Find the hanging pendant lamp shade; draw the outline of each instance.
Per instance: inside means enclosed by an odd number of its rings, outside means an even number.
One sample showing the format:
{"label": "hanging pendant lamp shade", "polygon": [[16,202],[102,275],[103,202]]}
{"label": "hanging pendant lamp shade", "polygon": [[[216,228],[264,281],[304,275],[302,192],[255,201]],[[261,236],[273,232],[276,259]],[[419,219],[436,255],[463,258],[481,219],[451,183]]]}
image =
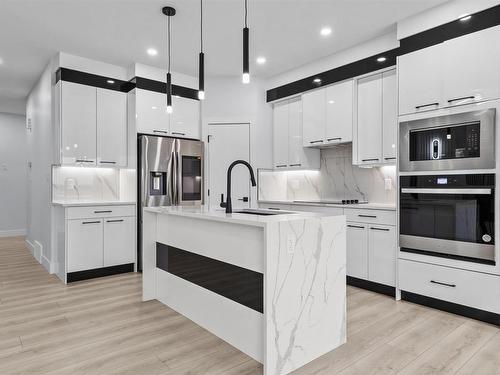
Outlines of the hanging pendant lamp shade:
{"label": "hanging pendant lamp shade", "polygon": [[243,40],[243,67],[242,82],[247,85],[250,81],[249,62],[249,29],[247,24],[248,12],[248,7],[247,0],[244,0],[244,17]]}
{"label": "hanging pendant lamp shade", "polygon": [[198,99],[202,100],[205,99],[204,80],[204,64],[203,41],[203,0],[200,0],[200,42],[199,65],[199,82]]}
{"label": "hanging pendant lamp shade", "polygon": [[172,100],[172,91],[171,68],[171,17],[176,14],[176,10],[171,7],[167,6],[162,8],[162,13],[166,15],[167,17],[167,67],[166,83],[167,103],[167,113],[173,113]]}

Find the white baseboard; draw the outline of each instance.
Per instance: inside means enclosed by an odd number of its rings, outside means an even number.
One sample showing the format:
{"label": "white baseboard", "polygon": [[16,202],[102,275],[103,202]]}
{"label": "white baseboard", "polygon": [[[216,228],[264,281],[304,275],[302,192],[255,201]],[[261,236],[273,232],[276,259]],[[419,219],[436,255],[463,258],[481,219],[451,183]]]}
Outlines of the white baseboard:
{"label": "white baseboard", "polygon": [[34,243],[34,251],[33,255],[36,260],[40,263],[42,262],[41,260],[43,245],[39,242],[35,240]]}
{"label": "white baseboard", "polygon": [[15,229],[13,230],[0,230],[0,237],[6,237],[25,236],[26,234],[26,229]]}
{"label": "white baseboard", "polygon": [[26,244],[28,249],[33,256],[34,256],[35,249],[34,245],[29,239],[25,239]]}
{"label": "white baseboard", "polygon": [[40,262],[45,269],[50,273],[54,273],[52,271],[51,262],[43,255],[41,256],[41,260]]}

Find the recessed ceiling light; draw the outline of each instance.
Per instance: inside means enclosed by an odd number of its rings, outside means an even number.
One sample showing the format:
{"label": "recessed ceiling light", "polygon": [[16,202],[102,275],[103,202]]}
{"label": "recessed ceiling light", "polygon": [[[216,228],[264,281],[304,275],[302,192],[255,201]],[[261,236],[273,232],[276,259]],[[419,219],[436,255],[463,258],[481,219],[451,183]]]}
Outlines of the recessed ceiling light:
{"label": "recessed ceiling light", "polygon": [[313,78],[313,83],[318,84],[318,85],[321,84],[322,80],[319,78],[315,78],[314,80]]}
{"label": "recessed ceiling light", "polygon": [[334,100],[329,100],[328,103],[330,104],[334,104],[335,103]]}
{"label": "recessed ceiling light", "polygon": [[472,16],[467,14],[465,14],[459,17],[460,22],[461,21],[464,22],[470,20]]}
{"label": "recessed ceiling light", "polygon": [[113,84],[116,82],[114,80],[108,79],[107,82],[109,84]]}
{"label": "recessed ceiling light", "polygon": [[382,56],[382,57],[377,58],[377,62],[384,62],[388,59],[387,58]]}
{"label": "recessed ceiling light", "polygon": [[330,27],[326,26],[324,27],[320,30],[320,34],[323,36],[327,36],[331,34],[332,33],[332,29]]}
{"label": "recessed ceiling light", "polygon": [[154,56],[158,55],[158,51],[156,49],[152,48],[148,48],[147,51],[148,55],[153,56]]}
{"label": "recessed ceiling light", "polygon": [[265,64],[267,60],[266,59],[266,58],[262,56],[258,56],[256,60],[257,64],[261,64],[259,65]]}

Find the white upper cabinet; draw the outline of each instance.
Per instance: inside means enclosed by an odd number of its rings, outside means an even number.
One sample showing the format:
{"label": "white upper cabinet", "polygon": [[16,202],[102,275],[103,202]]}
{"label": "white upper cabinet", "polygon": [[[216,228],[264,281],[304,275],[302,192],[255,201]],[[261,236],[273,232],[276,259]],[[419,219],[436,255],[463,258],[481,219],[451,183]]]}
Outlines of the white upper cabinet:
{"label": "white upper cabinet", "polygon": [[382,73],[382,80],[383,104],[382,116],[383,122],[383,129],[382,133],[383,139],[383,161],[386,162],[395,161],[397,153],[397,129],[398,125],[397,110],[398,91],[396,69]]}
{"label": "white upper cabinet", "polygon": [[382,74],[376,74],[359,80],[357,89],[358,93],[357,108],[357,156],[358,164],[380,164],[382,160],[383,108],[383,97]]}
{"label": "white upper cabinet", "polygon": [[500,42],[500,25],[452,39],[436,45],[403,55],[398,58],[399,86],[399,114],[403,115],[428,110],[500,98]]}
{"label": "white upper cabinet", "polygon": [[490,28],[449,40],[442,44],[444,53],[444,67],[443,71],[444,83],[444,104],[448,106],[463,104],[471,102],[500,98],[500,26]]}
{"label": "white upper cabinet", "polygon": [[443,83],[442,76],[442,60],[443,58],[442,45],[441,44],[409,53],[398,57],[399,95],[399,114],[405,114],[436,109],[442,104]]}
{"label": "white upper cabinet", "polygon": [[60,81],[60,119],[61,141],[61,164],[68,164],[83,163],[86,165],[96,165],[96,89],[95,87],[78,84],[70,82]]}
{"label": "white upper cabinet", "polygon": [[273,163],[274,168],[279,169],[288,168],[288,143],[287,141],[289,137],[289,105],[287,101],[274,104],[273,115]]}
{"label": "white upper cabinet", "polygon": [[135,115],[136,127],[138,133],[154,134],[161,135],[169,135],[169,116],[166,110],[167,98],[166,94],[140,89],[136,89],[136,103],[135,107],[136,111]]}
{"label": "white upper cabinet", "polygon": [[123,92],[97,88],[97,161],[98,165],[107,166],[114,166],[125,167],[127,164],[127,95]]}
{"label": "white upper cabinet", "polygon": [[303,147],[320,146],[325,143],[326,107],[326,89],[319,89],[302,95],[303,119]]}
{"label": "white upper cabinet", "polygon": [[326,126],[325,143],[343,143],[352,142],[353,118],[353,80],[349,80],[344,82],[330,86],[326,88]]}
{"label": "white upper cabinet", "polygon": [[320,165],[320,151],[316,149],[303,148],[302,105],[302,101],[298,98],[297,98],[274,104],[273,117],[273,154],[274,160],[273,165],[275,169],[319,169]]}
{"label": "white upper cabinet", "polygon": [[170,115],[170,132],[172,136],[196,139],[201,139],[200,118],[200,102],[196,100],[179,97],[172,97],[172,105],[173,111]]}

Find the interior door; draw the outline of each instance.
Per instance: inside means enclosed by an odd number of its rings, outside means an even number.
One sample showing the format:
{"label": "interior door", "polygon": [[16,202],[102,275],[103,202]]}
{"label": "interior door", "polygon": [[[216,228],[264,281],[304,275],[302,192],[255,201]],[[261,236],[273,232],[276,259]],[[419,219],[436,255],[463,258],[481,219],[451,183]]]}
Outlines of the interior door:
{"label": "interior door", "polygon": [[[226,193],[227,171],[230,164],[236,160],[241,160],[250,161],[249,136],[249,123],[242,123],[240,124],[209,124],[209,145],[209,177],[209,203],[211,208],[220,208],[221,193],[226,201]],[[249,172],[245,166],[241,165],[237,165],[232,172],[232,202],[233,208],[246,208],[250,207],[250,181]]]}

